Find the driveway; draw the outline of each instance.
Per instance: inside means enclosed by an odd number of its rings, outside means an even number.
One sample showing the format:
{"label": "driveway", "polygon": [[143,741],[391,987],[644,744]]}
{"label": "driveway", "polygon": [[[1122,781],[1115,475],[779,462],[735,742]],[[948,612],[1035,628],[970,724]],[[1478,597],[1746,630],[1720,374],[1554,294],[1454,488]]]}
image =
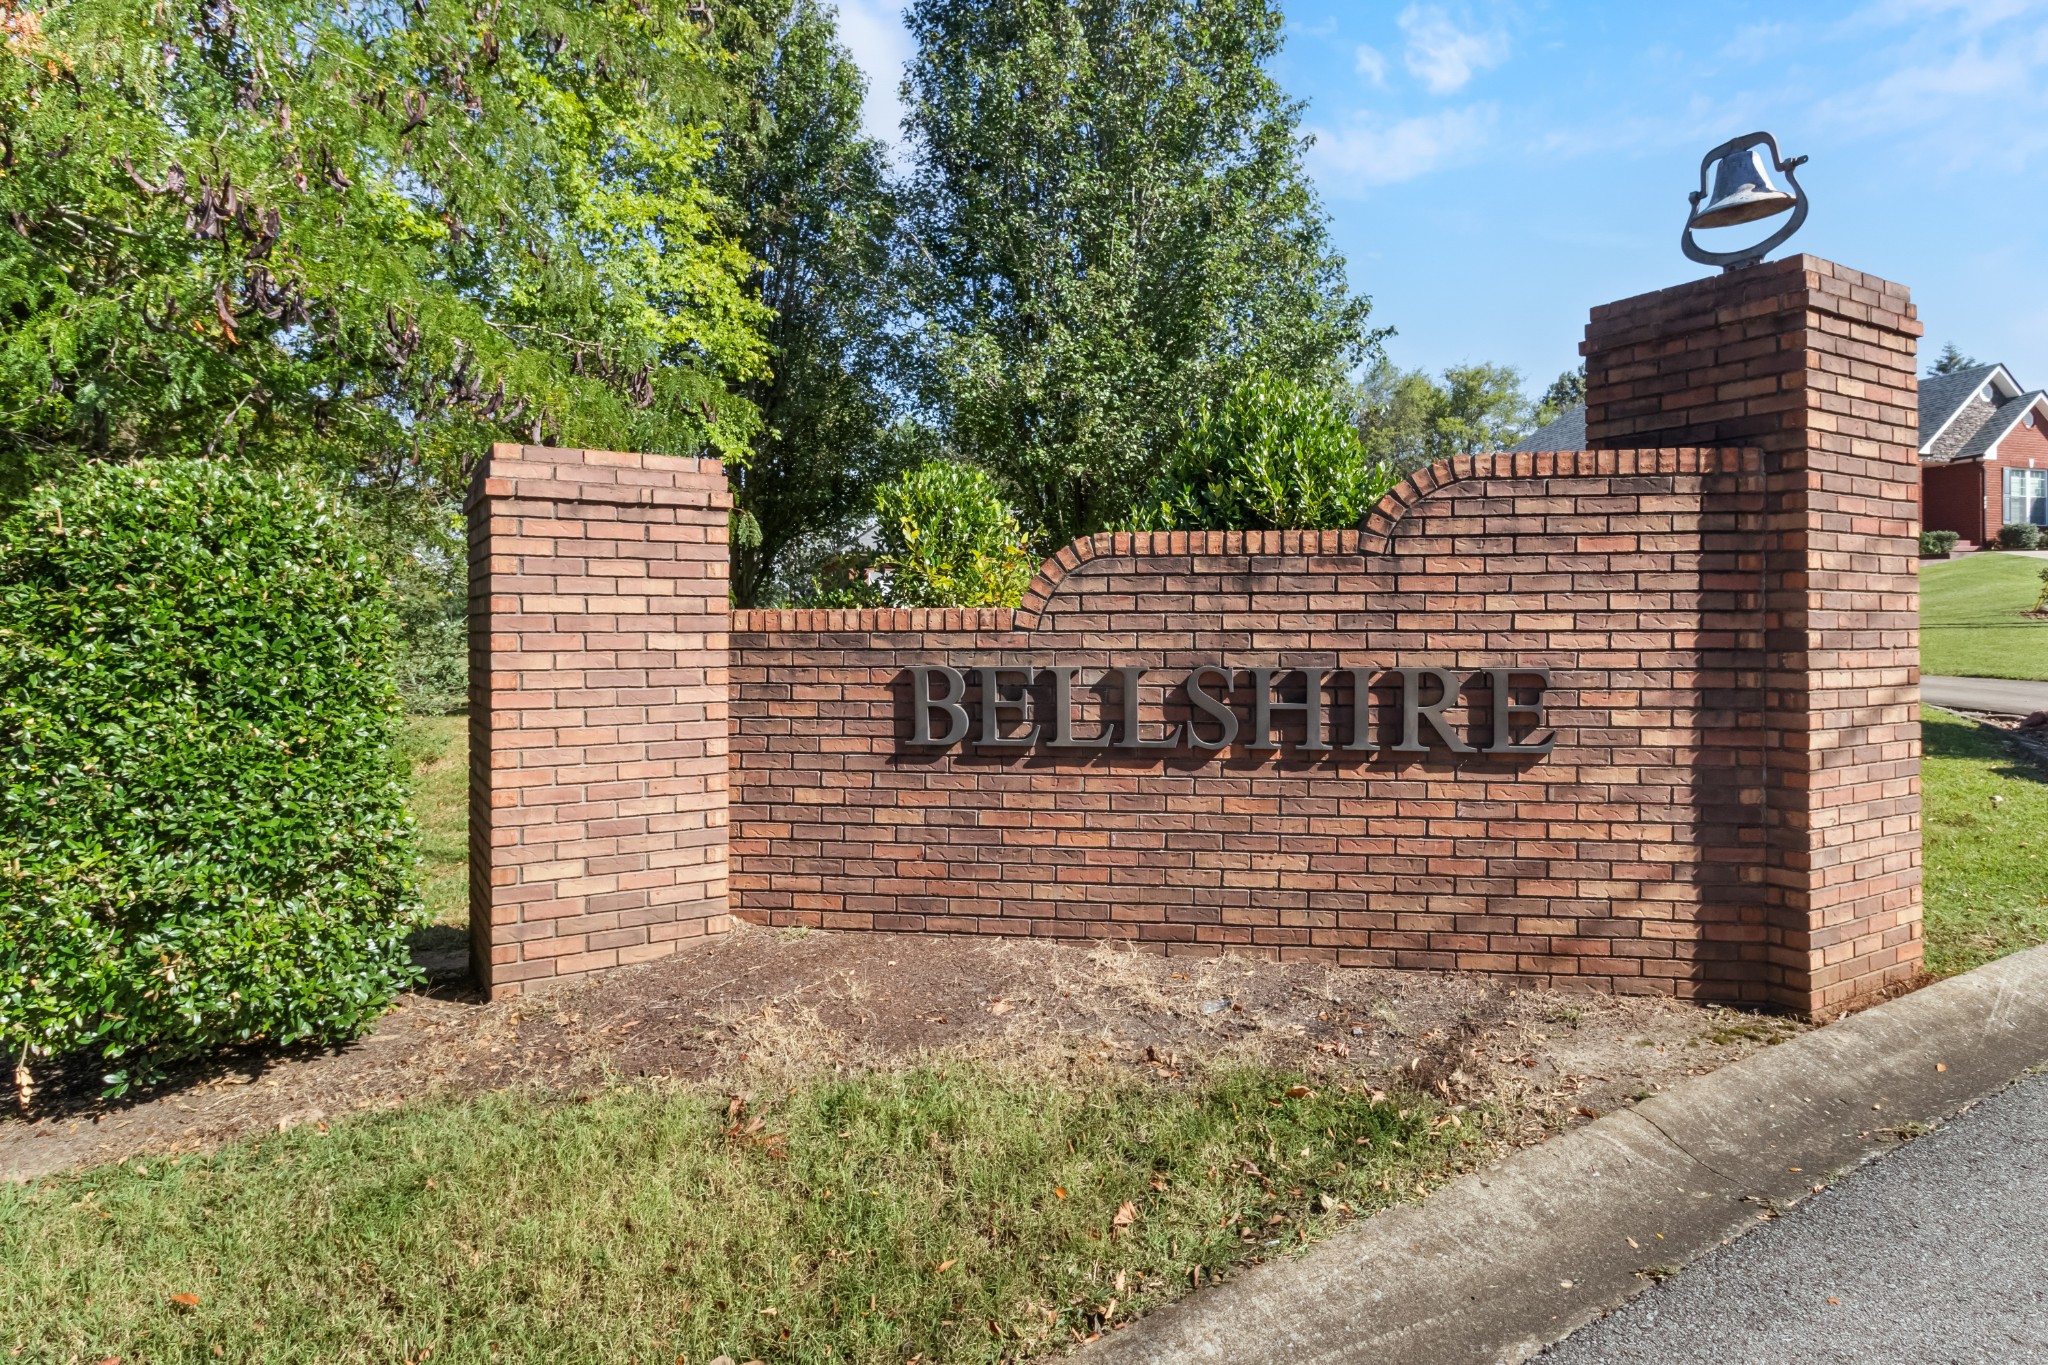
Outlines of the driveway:
{"label": "driveway", "polygon": [[2048,1076],[2037,1074],[1990,1098],[1957,1119],[1863,1169],[1738,1242],[1721,1249],[1537,1357],[1545,1365],[1725,1365],[1998,1362],[2048,1359],[2048,1125]]}
{"label": "driveway", "polygon": [[2048,682],[1944,676],[1923,676],[1921,683],[1922,703],[1948,709],[1958,709],[2003,715],[2024,716],[2036,710],[2048,710]]}

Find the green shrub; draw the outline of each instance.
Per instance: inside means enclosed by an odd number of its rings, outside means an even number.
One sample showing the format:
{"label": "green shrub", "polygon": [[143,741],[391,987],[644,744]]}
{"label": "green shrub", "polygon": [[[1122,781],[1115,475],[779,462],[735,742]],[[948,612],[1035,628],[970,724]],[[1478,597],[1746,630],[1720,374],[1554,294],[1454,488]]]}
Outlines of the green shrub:
{"label": "green shrub", "polygon": [[2041,528],[2025,523],[2010,523],[2000,528],[1997,539],[2001,550],[2032,550],[2039,547],[2041,538]]}
{"label": "green shrub", "polygon": [[995,478],[977,466],[935,458],[901,474],[876,491],[879,554],[873,562],[883,573],[873,590],[887,606],[967,607],[1016,606],[1039,565],[1014,512],[1004,501]]}
{"label": "green shrub", "polygon": [[195,460],[92,469],[35,495],[0,528],[0,1040],[14,1060],[98,1051],[114,1091],[176,1059],[243,1041],[336,1040],[361,1030],[414,975],[404,937],[418,917],[415,838],[392,742],[399,707],[390,665],[391,620],[378,561],[357,542],[342,501],[293,477]]}
{"label": "green shrub", "polygon": [[1919,532],[1919,554],[1923,557],[1940,557],[1949,553],[1958,542],[1960,538],[1957,532],[1945,530]]}
{"label": "green shrub", "polygon": [[1237,384],[1218,405],[1205,405],[1192,415],[1175,443],[1165,475],[1147,490],[1128,522],[1134,530],[1343,529],[1358,526],[1399,478],[1396,469],[1364,446],[1347,408],[1328,390],[1261,372]]}

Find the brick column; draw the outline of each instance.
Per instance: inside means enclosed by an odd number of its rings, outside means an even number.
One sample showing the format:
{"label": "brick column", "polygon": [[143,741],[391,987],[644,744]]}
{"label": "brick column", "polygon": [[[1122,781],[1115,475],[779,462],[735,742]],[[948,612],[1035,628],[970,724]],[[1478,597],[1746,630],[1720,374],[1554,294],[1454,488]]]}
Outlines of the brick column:
{"label": "brick column", "polygon": [[1679,445],[1755,447],[1763,452],[1766,533],[1760,550],[1765,862],[1753,964],[1772,1003],[1814,1016],[1866,999],[1917,974],[1921,957],[1918,659],[1916,340],[1922,332],[1905,287],[1803,255],[1594,308],[1586,333],[1588,446],[1597,450]]}
{"label": "brick column", "polygon": [[479,984],[494,999],[552,980],[665,955],[687,940],[727,928],[728,493],[719,463],[713,460],[498,444],[476,476],[468,499],[470,572],[470,876],[472,959]]}

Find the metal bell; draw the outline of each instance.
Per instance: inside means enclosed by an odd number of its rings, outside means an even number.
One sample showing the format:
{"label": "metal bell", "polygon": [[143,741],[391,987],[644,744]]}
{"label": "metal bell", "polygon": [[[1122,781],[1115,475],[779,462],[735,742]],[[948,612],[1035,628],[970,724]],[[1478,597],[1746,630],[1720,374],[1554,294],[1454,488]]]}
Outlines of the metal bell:
{"label": "metal bell", "polygon": [[1773,184],[1760,147],[1751,146],[1728,154],[1717,163],[1713,194],[1709,200],[1695,209],[1687,226],[1694,228],[1711,228],[1732,226],[1768,217],[1791,210],[1796,202],[1794,196]]}

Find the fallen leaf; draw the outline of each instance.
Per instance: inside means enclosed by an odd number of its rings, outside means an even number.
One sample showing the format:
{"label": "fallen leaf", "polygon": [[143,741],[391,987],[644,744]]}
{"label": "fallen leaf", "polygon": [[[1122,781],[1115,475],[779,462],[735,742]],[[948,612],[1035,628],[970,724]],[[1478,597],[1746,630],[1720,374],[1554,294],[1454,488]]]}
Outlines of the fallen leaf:
{"label": "fallen leaf", "polygon": [[1948,1069],[1945,1064],[1937,1063],[1936,1072],[1944,1072]]}
{"label": "fallen leaf", "polygon": [[1014,1008],[1013,1003],[1004,999],[997,999],[990,1004],[988,1012],[993,1015],[1002,1015]]}
{"label": "fallen leaf", "polygon": [[1056,1198],[1060,1200],[1065,1200],[1068,1196],[1068,1191],[1062,1187],[1055,1187],[1053,1191]]}
{"label": "fallen leaf", "polygon": [[195,1310],[200,1302],[197,1295],[189,1292],[170,1295],[170,1302],[176,1307],[183,1310]]}
{"label": "fallen leaf", "polygon": [[1123,1201],[1112,1219],[1112,1227],[1123,1228],[1129,1226],[1135,1219],[1137,1215],[1137,1210],[1133,1201]]}
{"label": "fallen leaf", "polygon": [[950,1258],[941,1262],[935,1269],[935,1274],[944,1274],[949,1270],[957,1263],[956,1259]]}
{"label": "fallen leaf", "polygon": [[1839,1304],[1839,1299],[1834,1297],[1829,1297],[1826,1301],[1830,1304]]}
{"label": "fallen leaf", "polygon": [[1308,1097],[1314,1093],[1307,1085],[1296,1085],[1288,1088],[1284,1093],[1287,1098],[1298,1099]]}

